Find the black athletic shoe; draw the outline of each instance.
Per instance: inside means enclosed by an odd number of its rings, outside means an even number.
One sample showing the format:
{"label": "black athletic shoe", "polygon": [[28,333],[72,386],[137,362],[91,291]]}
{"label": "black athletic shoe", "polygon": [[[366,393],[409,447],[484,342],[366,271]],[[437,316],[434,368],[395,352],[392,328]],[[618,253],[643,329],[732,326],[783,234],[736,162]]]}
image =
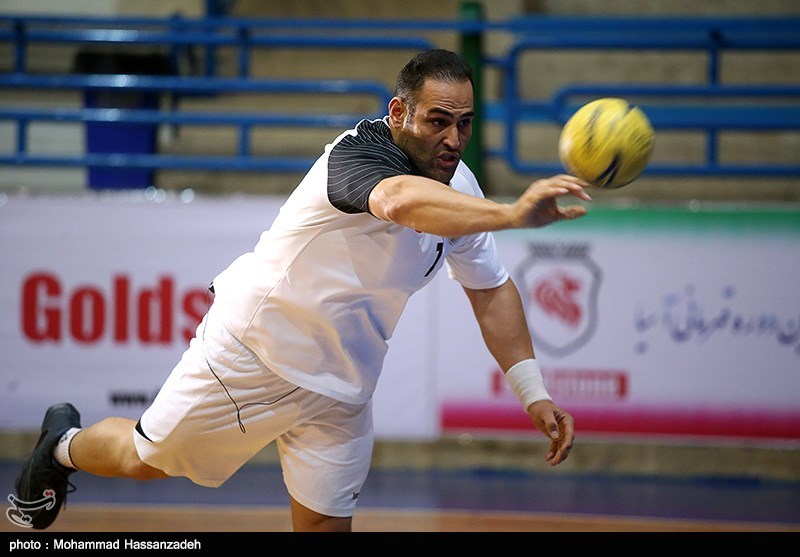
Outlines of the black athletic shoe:
{"label": "black athletic shoe", "polygon": [[43,421],[40,437],[32,454],[24,461],[22,470],[16,481],[16,489],[18,498],[17,505],[22,512],[23,519],[35,529],[45,529],[52,524],[66,500],[67,493],[74,491],[74,487],[69,483],[68,478],[75,470],[61,465],[53,458],[53,451],[61,436],[69,429],[75,427],[81,428],[80,415],[73,405],[66,402],[49,407]]}

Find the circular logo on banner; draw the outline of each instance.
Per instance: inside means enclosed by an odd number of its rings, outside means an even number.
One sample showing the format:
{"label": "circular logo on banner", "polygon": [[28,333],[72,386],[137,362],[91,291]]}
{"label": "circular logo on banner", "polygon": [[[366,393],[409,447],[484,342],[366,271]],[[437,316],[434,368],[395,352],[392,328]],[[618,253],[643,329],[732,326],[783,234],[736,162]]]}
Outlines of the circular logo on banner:
{"label": "circular logo on banner", "polygon": [[516,271],[516,278],[525,306],[532,323],[531,334],[537,348],[555,356],[562,357],[575,351],[589,340],[596,329],[598,317],[597,301],[602,275],[600,268],[589,256],[589,244],[555,244],[529,243],[528,255],[519,265]]}

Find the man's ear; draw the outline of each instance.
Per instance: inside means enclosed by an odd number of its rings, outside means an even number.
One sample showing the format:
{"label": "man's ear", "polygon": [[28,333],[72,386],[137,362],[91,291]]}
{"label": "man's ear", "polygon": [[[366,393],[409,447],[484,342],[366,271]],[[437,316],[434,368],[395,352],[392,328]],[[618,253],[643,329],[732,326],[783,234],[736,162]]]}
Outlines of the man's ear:
{"label": "man's ear", "polygon": [[404,122],[407,114],[407,104],[399,97],[393,97],[388,104],[388,115],[393,128],[401,128]]}

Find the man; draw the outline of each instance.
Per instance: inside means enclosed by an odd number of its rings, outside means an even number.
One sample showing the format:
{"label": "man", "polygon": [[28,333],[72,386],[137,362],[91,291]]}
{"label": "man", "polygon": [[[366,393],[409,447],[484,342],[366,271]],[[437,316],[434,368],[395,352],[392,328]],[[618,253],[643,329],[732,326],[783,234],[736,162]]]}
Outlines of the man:
{"label": "man", "polygon": [[487,345],[537,428],[552,439],[546,459],[555,466],[568,457],[574,438],[573,417],[550,401],[539,371],[519,294],[497,256],[491,231],[544,225],[586,214],[581,204],[558,207],[557,198],[569,194],[587,202],[586,183],[565,174],[534,182],[514,203],[499,203],[485,199],[472,173],[460,159],[472,132],[473,85],[469,66],[452,52],[436,49],[419,53],[402,70],[385,119],[363,121],[330,144],[286,202],[270,229],[264,232],[253,251],[238,258],[213,281],[214,300],[185,353],[140,421],[110,417],[82,430],[78,411],[67,402],[48,409],[38,444],[24,465],[16,486],[20,500],[38,500],[47,489],[55,491],[54,507],[31,512],[33,528],[47,528],[55,519],[66,496],[69,475],[78,469],[97,475],[148,479],[185,476],[200,485],[218,487],[267,444],[276,441],[290,501],[294,531],[350,531],[357,497],[368,474],[373,444],[371,401],[390,337],[410,295],[430,281],[446,261],[449,274],[463,286]]}

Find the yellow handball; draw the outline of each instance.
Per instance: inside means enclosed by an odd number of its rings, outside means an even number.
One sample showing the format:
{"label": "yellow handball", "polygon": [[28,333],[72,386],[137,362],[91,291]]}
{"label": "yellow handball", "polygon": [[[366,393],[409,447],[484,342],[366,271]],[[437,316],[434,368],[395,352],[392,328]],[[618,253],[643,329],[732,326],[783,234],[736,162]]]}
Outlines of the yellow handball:
{"label": "yellow handball", "polygon": [[618,98],[603,98],[585,104],[568,120],[561,132],[558,148],[560,160],[568,172],[588,182],[596,188],[609,189],[620,188],[634,181],[645,169],[651,157],[654,144],[654,131],[648,118],[642,110],[630,104],[627,100]]}

